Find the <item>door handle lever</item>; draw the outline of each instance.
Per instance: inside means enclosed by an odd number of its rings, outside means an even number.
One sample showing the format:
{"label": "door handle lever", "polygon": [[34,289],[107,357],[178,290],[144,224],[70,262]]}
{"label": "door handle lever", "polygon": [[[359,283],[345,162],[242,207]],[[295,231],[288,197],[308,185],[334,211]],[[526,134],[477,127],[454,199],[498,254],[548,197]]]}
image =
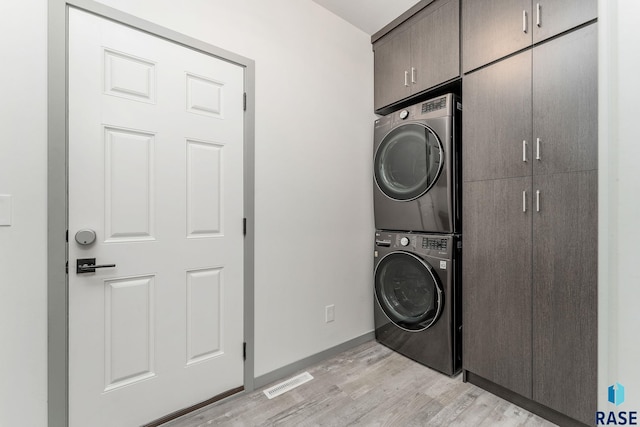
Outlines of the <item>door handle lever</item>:
{"label": "door handle lever", "polygon": [[85,259],[77,259],[76,270],[76,274],[95,273],[96,269],[103,268],[112,268],[117,266],[113,264],[96,265],[96,258],[87,258]]}

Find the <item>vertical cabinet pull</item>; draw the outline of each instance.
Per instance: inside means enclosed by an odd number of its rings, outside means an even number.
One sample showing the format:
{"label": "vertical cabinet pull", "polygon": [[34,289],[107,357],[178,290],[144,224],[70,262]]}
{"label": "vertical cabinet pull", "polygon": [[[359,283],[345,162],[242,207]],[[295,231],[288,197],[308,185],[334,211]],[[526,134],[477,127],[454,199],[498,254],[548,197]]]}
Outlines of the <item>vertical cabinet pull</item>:
{"label": "vertical cabinet pull", "polygon": [[537,138],[536,141],[536,160],[541,160],[540,151],[540,138]]}
{"label": "vertical cabinet pull", "polygon": [[536,212],[540,212],[540,190],[537,190],[536,193]]}
{"label": "vertical cabinet pull", "polygon": [[409,86],[408,79],[408,71],[405,70],[404,73],[404,84],[407,88]]}
{"label": "vertical cabinet pull", "polygon": [[522,193],[522,209],[525,214],[527,210],[526,207],[526,191],[525,189]]}
{"label": "vertical cabinet pull", "polygon": [[527,11],[525,10],[523,10],[522,19],[522,29],[523,33],[527,34]]}
{"label": "vertical cabinet pull", "polygon": [[522,143],[522,160],[523,162],[527,162],[527,157],[526,153],[527,149],[527,144],[526,140],[523,140]]}
{"label": "vertical cabinet pull", "polygon": [[411,67],[411,83],[416,84],[416,69],[413,67]]}
{"label": "vertical cabinet pull", "polygon": [[537,3],[536,6],[536,23],[537,27],[541,27],[541,7],[540,3]]}

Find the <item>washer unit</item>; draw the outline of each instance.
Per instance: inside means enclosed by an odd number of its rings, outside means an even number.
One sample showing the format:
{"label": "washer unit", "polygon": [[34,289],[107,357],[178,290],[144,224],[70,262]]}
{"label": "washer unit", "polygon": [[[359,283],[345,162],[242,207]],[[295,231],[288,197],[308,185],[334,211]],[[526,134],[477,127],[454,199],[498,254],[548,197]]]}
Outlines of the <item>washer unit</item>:
{"label": "washer unit", "polygon": [[461,271],[459,237],[455,235],[441,235],[376,231],[374,260],[375,270],[374,286],[375,298],[374,306],[375,336],[380,343],[418,362],[448,375],[454,375],[461,370],[461,310],[459,282]]}
{"label": "washer unit", "polygon": [[461,103],[455,94],[447,94],[409,107],[376,120],[374,130],[374,212],[376,229],[432,232],[437,233],[461,233],[460,216],[460,157]]}

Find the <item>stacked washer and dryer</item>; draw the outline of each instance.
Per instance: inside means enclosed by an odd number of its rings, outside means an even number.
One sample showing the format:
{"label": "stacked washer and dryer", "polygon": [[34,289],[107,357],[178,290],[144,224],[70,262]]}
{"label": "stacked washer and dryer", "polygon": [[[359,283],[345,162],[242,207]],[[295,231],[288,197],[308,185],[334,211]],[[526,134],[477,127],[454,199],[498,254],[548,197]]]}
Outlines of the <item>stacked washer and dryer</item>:
{"label": "stacked washer and dryer", "polygon": [[376,340],[390,348],[418,362],[448,375],[459,373],[461,366],[461,177],[460,159],[461,102],[455,94],[447,94],[395,112],[376,120],[374,131],[374,205],[375,227],[374,280],[375,298],[374,307]]}

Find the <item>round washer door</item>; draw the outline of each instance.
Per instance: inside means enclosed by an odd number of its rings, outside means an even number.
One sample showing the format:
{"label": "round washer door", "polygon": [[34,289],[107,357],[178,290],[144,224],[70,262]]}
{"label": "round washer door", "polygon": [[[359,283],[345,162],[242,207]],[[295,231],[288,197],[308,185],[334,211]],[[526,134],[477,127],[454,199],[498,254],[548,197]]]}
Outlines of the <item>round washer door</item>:
{"label": "round washer door", "polygon": [[388,318],[398,326],[409,331],[422,331],[432,326],[440,315],[444,301],[442,289],[431,267],[424,261],[415,255],[405,252],[392,252],[382,258],[375,269],[375,296],[380,306]]}
{"label": "round washer door", "polygon": [[407,201],[415,199],[423,195],[434,185],[441,171],[443,162],[443,147],[437,135],[427,126],[416,123],[410,123],[398,127],[390,131],[383,139],[376,151],[374,162],[374,174],[377,185],[382,192],[392,199],[400,201]]}

